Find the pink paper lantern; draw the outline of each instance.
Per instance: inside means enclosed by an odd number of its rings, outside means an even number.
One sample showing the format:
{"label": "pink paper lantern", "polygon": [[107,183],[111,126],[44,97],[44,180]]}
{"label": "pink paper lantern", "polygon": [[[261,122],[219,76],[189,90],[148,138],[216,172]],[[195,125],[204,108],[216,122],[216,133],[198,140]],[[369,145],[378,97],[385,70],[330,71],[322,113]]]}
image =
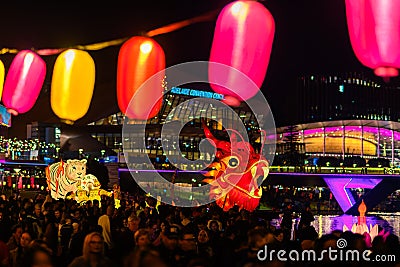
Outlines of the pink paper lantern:
{"label": "pink paper lantern", "polygon": [[[218,17],[215,29],[209,61],[224,64],[234,68],[239,71],[232,70],[228,68],[222,68],[216,64],[209,64],[209,81],[213,90],[226,96],[228,105],[238,105],[241,101],[246,100],[254,96],[258,91],[264,80],[269,62],[275,30],[275,25],[273,17],[267,9],[260,3],[256,1],[236,1],[229,4],[223,8]],[[250,85],[244,81],[243,76],[238,71],[247,75],[256,85]],[[223,84],[225,86],[219,86],[215,83]]]}
{"label": "pink paper lantern", "polygon": [[5,80],[2,98],[3,103],[11,114],[16,115],[29,111],[34,105],[38,97],[44,81],[46,73],[46,64],[37,54],[29,50],[22,50],[14,58],[9,69]]}
{"label": "pink paper lantern", "polygon": [[400,66],[400,1],[394,0],[387,0],[383,1],[375,0],[346,0],[346,10],[347,22],[350,39],[354,53],[360,62],[364,65],[372,69],[377,76],[384,77],[393,77],[398,75],[398,69]]}

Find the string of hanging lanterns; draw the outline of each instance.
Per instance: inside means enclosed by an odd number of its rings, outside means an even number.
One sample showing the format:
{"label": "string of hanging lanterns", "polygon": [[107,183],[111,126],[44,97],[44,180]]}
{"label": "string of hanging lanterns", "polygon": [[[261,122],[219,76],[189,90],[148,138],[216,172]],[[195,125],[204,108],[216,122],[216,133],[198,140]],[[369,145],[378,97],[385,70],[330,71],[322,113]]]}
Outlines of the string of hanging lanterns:
{"label": "string of hanging lanterns", "polygon": [[[214,20],[218,13],[218,9],[213,11],[188,19],[163,26],[149,31],[142,36],[121,38],[97,43],[60,48],[51,48],[24,50],[20,50],[13,48],[0,48],[0,54],[16,54],[6,75],[3,63],[0,59],[0,92],[1,100],[8,112],[15,116],[27,112],[34,106],[44,82],[46,71],[46,65],[40,56],[58,55],[53,70],[51,85],[51,108],[63,123],[72,124],[85,115],[89,108],[94,90],[95,76],[95,64],[88,51],[97,51],[108,47],[122,45],[118,60],[118,80],[117,84],[118,104],[122,112],[132,119],[146,119],[144,114],[150,111],[149,117],[155,116],[162,104],[162,98],[155,107],[143,108],[146,102],[142,99],[162,95],[164,88],[155,86],[155,90],[136,99],[136,103],[140,102],[141,108],[136,105],[129,105],[130,100],[141,84],[156,72],[165,68],[165,56],[161,46],[154,41],[152,37],[178,30],[196,23]],[[79,93],[79,98],[73,97]]]}
{"label": "string of hanging lanterns", "polygon": [[[159,80],[155,79],[149,90],[139,90],[142,84],[155,74],[166,69],[165,54],[162,48],[152,37],[174,31],[195,23],[215,20],[218,15],[209,61],[223,64],[231,67],[247,75],[259,88],[264,80],[269,61],[274,34],[275,26],[273,18],[269,11],[261,4],[256,1],[237,0],[229,4],[220,11],[216,10],[196,17],[164,26],[148,32],[143,36],[136,36],[86,45],[81,45],[65,48],[29,50],[18,51],[12,48],[4,48],[0,50],[0,54],[11,53],[17,53],[7,74],[3,90],[2,101],[9,112],[15,116],[29,111],[34,105],[43,85],[46,72],[46,66],[40,56],[58,54],[52,75],[51,90],[51,107],[54,113],[65,123],[72,124],[86,114],[89,108],[94,89],[95,77],[95,64],[88,51],[99,50],[111,46],[122,45],[118,54],[117,87],[117,97],[120,110],[130,119],[147,120],[157,115],[161,107],[164,89],[163,84],[166,75],[159,75]],[[225,103],[234,106],[254,96],[257,92],[248,90],[247,86],[237,86],[237,79],[233,73],[222,73],[211,66],[209,70],[210,83],[213,90],[226,95]],[[220,78],[233,89],[220,88],[212,85],[220,83]],[[154,106],[154,99],[159,99]],[[74,97],[78,92],[79,98]],[[0,80],[4,80],[4,76]]]}

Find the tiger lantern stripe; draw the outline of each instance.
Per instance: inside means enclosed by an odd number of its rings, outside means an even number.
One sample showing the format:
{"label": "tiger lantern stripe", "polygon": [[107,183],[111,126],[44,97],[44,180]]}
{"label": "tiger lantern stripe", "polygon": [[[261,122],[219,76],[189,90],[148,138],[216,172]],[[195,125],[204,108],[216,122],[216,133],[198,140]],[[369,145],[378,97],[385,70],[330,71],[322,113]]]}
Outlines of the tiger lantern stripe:
{"label": "tiger lantern stripe", "polygon": [[60,162],[54,163],[46,167],[46,175],[48,187],[52,198],[57,200],[61,198],[64,199],[69,192],[75,192],[80,181],[86,174],[86,166],[87,160],[85,159],[80,160],[74,159],[70,159],[65,162],[61,160]]}

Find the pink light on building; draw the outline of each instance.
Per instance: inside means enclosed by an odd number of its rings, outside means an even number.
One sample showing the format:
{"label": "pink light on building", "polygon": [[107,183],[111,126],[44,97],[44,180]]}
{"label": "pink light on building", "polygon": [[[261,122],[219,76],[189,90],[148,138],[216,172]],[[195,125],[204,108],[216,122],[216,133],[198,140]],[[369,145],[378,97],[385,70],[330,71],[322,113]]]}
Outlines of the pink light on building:
{"label": "pink light on building", "polygon": [[355,54],[360,62],[364,65],[374,70],[374,73],[378,76],[386,78],[397,76],[400,65],[400,2],[395,0],[387,0],[383,1],[377,0],[346,0],[346,12],[348,29],[351,43]]}

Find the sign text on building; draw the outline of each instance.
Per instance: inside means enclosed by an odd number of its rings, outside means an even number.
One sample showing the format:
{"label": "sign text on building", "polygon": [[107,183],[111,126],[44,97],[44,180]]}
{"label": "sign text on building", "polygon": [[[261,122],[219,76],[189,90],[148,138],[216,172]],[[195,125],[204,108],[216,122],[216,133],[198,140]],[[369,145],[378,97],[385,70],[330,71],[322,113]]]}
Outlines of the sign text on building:
{"label": "sign text on building", "polygon": [[212,92],[196,90],[194,89],[184,88],[176,87],[172,87],[170,92],[174,94],[185,95],[197,97],[209,98],[219,100],[223,100],[224,98],[224,96],[225,95]]}

